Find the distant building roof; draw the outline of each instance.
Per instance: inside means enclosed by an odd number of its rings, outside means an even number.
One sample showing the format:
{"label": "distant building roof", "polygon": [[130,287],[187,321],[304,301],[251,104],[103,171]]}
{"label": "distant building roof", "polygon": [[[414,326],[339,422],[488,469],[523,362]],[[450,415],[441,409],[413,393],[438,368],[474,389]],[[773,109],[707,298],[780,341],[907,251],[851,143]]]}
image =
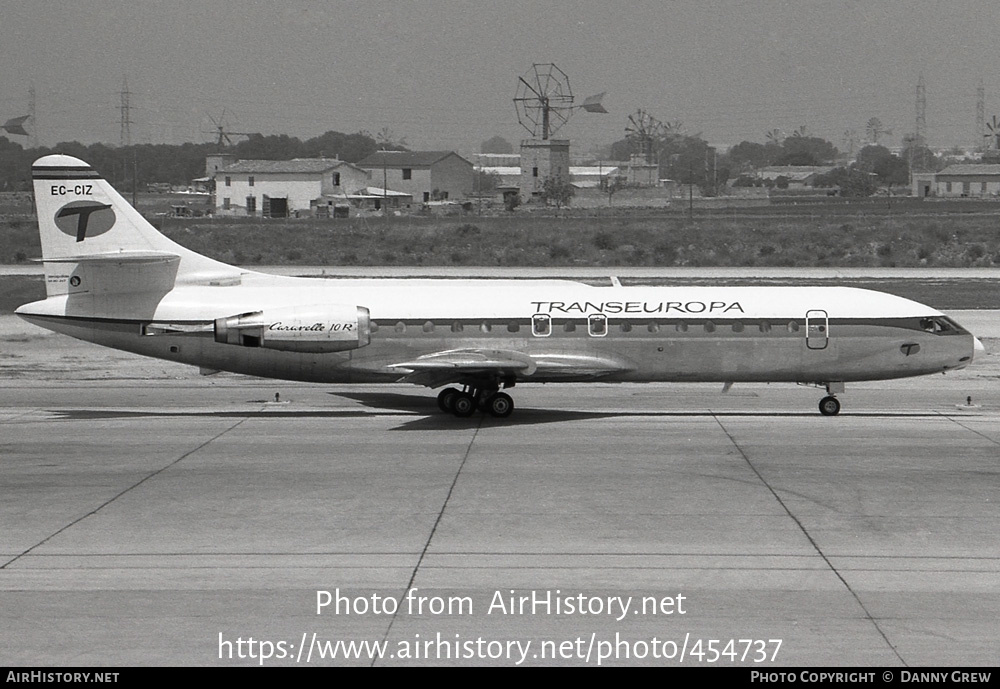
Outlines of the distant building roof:
{"label": "distant building roof", "polygon": [[338,159],[316,158],[301,158],[290,160],[241,160],[227,166],[218,172],[223,173],[322,173],[345,165],[359,169],[354,165]]}
{"label": "distant building roof", "polygon": [[480,171],[487,174],[494,174],[502,176],[520,176],[522,172],[521,167],[502,166],[485,166],[478,168]]}
{"label": "distant building roof", "polygon": [[955,164],[947,167],[937,173],[938,176],[953,175],[1000,175],[1000,164]]}
{"label": "distant building roof", "polygon": [[359,162],[358,166],[365,168],[378,168],[383,167],[399,168],[430,167],[441,160],[450,156],[455,156],[464,162],[470,163],[453,151],[378,151]]}
{"label": "distant building roof", "polygon": [[825,174],[835,169],[834,166],[770,166],[759,169],[756,176],[766,179],[776,179],[783,176],[791,181],[803,181],[815,175]]}
{"label": "distant building roof", "polygon": [[569,171],[572,176],[602,176],[617,175],[619,167],[591,165],[593,166],[570,166]]}
{"label": "distant building roof", "polygon": [[391,190],[387,190],[377,187],[365,187],[347,196],[354,198],[412,198],[412,194]]}

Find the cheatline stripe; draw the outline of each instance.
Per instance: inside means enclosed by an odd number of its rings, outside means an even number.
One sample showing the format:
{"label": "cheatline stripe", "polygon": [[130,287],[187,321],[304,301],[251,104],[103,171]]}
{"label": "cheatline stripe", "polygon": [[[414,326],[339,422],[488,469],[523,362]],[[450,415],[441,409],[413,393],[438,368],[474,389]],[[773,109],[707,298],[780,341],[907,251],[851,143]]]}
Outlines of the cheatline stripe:
{"label": "cheatline stripe", "polygon": [[[464,326],[477,326],[484,322],[488,322],[499,330],[509,323],[515,323],[527,327],[531,325],[531,320],[524,318],[450,318],[438,319],[416,318],[397,318],[385,317],[377,320],[379,329],[390,329],[397,323],[401,322],[408,326],[421,326],[429,320],[439,327],[446,327],[453,323],[460,323]],[[191,319],[169,318],[113,318],[90,316],[74,316],[24,313],[28,317],[58,321],[74,321],[95,324],[124,324],[133,325],[155,323],[188,324],[202,324],[214,321],[214,318]],[[927,332],[909,322],[914,319],[885,317],[886,318],[858,318],[830,319],[830,326],[882,327]],[[609,325],[618,325],[620,320],[629,320],[638,328],[653,320],[662,326],[668,327],[682,321],[692,326],[698,326],[708,319],[702,318],[674,319],[651,319],[609,319]],[[748,328],[755,327],[763,320],[774,326],[774,334],[778,334],[779,328],[789,322],[797,319],[755,319],[739,320]],[[570,321],[586,326],[586,319],[554,319],[553,323],[557,326]],[[721,328],[730,325],[735,321],[715,319],[714,323]],[[956,335],[965,333],[956,331]],[[805,322],[799,319],[798,324]]]}
{"label": "cheatline stripe", "polygon": [[75,171],[78,172],[93,172],[95,169],[88,165],[71,165],[67,166],[33,166],[32,171],[71,172]]}
{"label": "cheatline stripe", "polygon": [[101,175],[93,170],[73,169],[62,172],[58,171],[52,171],[48,169],[33,170],[32,175],[33,179],[42,180],[62,180],[85,179],[101,179]]}

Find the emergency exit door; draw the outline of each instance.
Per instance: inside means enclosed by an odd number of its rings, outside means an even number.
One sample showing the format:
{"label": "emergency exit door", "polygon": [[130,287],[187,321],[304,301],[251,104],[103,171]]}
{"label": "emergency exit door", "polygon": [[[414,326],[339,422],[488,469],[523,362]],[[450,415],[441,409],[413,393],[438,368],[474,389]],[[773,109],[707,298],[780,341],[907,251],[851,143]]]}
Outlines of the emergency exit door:
{"label": "emergency exit door", "polygon": [[829,325],[827,312],[823,310],[809,310],[806,314],[806,341],[808,349],[821,350],[827,347],[829,339]]}

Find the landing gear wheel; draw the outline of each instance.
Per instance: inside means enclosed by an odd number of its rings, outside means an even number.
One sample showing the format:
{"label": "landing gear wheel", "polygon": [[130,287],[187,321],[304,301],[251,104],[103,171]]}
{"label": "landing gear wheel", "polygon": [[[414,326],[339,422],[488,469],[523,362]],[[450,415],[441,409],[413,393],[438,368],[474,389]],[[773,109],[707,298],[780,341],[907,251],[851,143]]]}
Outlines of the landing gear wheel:
{"label": "landing gear wheel", "polygon": [[454,388],[447,388],[442,390],[437,397],[437,402],[441,411],[448,413],[452,413],[454,410],[453,408],[455,395],[460,392]]}
{"label": "landing gear wheel", "polygon": [[462,418],[469,417],[475,412],[477,404],[475,398],[471,395],[465,392],[456,391],[455,395],[452,402],[452,410],[455,416]]}
{"label": "landing gear wheel", "polygon": [[822,399],[819,404],[819,410],[822,415],[827,416],[834,416],[839,414],[841,406],[839,400],[833,396],[827,396]]}
{"label": "landing gear wheel", "polygon": [[511,396],[503,392],[499,392],[491,396],[487,401],[487,410],[491,416],[499,418],[506,418],[513,412],[514,406]]}

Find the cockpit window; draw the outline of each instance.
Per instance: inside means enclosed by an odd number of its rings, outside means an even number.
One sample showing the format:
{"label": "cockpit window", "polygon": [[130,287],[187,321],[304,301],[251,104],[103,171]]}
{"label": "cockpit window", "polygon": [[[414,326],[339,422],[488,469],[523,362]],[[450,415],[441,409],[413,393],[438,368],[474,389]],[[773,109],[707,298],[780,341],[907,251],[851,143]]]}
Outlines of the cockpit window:
{"label": "cockpit window", "polygon": [[967,332],[953,320],[945,316],[929,317],[921,318],[919,322],[920,328],[924,331],[940,335],[955,335],[964,334]]}

